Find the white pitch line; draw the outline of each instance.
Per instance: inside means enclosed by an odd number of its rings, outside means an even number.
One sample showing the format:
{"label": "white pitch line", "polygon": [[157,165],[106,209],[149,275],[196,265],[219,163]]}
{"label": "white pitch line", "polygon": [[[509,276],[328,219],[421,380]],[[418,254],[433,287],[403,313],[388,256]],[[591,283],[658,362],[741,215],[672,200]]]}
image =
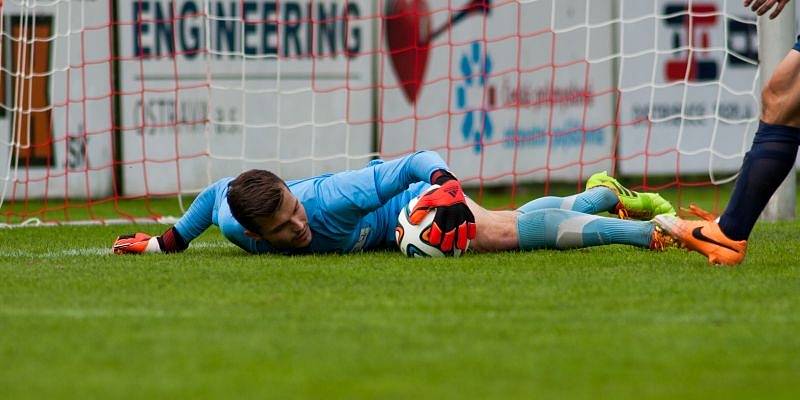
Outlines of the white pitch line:
{"label": "white pitch line", "polygon": [[156,309],[131,308],[91,309],[78,309],[74,308],[50,309],[0,308],[0,316],[17,317],[25,316],[69,318],[78,319],[103,318],[126,317],[165,318],[184,318],[196,316],[198,314],[181,311],[168,311]]}
{"label": "white pitch line", "polygon": [[78,249],[69,249],[58,251],[49,251],[41,252],[17,250],[5,251],[0,252],[0,257],[25,258],[57,258],[83,256],[105,256],[113,254],[110,248],[80,248]]}
{"label": "white pitch line", "polygon": [[[21,258],[60,258],[67,257],[106,256],[113,255],[110,247],[102,248],[88,248],[68,249],[57,251],[46,251],[42,252],[18,250],[4,251],[0,250],[0,257]],[[230,247],[230,244],[223,242],[202,242],[189,245],[191,249],[213,249]]]}

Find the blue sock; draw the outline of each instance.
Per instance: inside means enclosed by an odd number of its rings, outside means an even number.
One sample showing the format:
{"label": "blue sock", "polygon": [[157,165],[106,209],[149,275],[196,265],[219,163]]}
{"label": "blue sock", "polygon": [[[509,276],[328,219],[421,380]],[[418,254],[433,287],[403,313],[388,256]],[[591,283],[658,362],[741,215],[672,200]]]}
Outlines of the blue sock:
{"label": "blue sock", "polygon": [[654,225],[650,222],[626,220],[602,217],[565,210],[557,209],[544,209],[520,214],[517,221],[519,246],[520,250],[530,250],[548,248],[562,249],[577,248],[611,244],[625,244],[640,247],[649,248]]}
{"label": "blue sock", "polygon": [[796,160],[800,138],[800,128],[768,124],[762,121],[755,135],[752,147],[745,156],[735,187],[725,211],[720,218],[719,225],[725,235],[734,240],[744,240],[748,238],[756,222],[768,201],[792,169]]}
{"label": "blue sock", "polygon": [[526,213],[543,209],[554,208],[574,211],[587,214],[595,214],[606,211],[613,211],[619,200],[616,195],[611,189],[601,186],[590,189],[578,194],[562,198],[553,196],[539,198],[529,202],[517,209],[519,212]]}

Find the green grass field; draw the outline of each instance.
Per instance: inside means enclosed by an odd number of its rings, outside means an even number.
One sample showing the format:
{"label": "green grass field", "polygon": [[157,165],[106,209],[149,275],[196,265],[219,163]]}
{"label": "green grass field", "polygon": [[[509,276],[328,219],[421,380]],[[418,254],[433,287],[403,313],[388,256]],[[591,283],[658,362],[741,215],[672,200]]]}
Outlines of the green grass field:
{"label": "green grass field", "polygon": [[[738,268],[709,267],[701,256],[674,249],[661,254],[620,246],[582,250],[468,255],[459,259],[413,260],[394,252],[335,256],[250,256],[224,241],[216,229],[209,230],[180,255],[114,256],[108,250],[116,234],[138,230],[160,233],[162,225],[0,229],[0,399],[80,398],[514,398],[717,398],[792,399],[800,397],[800,234],[800,223],[759,224],[752,238],[748,259]],[[714,203],[712,197],[698,195],[702,203]]]}

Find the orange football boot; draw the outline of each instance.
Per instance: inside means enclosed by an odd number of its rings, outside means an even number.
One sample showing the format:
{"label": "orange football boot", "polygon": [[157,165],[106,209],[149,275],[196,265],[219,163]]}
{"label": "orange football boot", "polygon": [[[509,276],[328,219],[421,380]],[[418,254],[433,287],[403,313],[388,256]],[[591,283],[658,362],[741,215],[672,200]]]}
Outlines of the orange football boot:
{"label": "orange football boot", "polygon": [[658,215],[652,220],[671,236],[678,241],[681,246],[705,255],[711,264],[734,265],[741,263],[745,256],[747,245],[747,240],[737,241],[728,238],[721,230],[717,222],[710,218],[713,214],[701,215],[705,219],[701,221],[686,220],[670,215]]}

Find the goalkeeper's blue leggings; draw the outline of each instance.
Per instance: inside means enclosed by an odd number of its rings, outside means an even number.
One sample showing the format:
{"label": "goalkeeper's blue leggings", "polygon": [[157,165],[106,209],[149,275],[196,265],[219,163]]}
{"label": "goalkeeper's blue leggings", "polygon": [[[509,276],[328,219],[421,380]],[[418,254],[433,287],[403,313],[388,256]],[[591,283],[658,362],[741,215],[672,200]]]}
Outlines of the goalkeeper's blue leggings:
{"label": "goalkeeper's blue leggings", "polygon": [[549,248],[556,249],[577,248],[611,244],[625,244],[649,248],[654,227],[651,222],[635,221],[601,217],[592,214],[613,210],[618,201],[616,194],[608,188],[597,187],[572,196],[562,198],[553,196],[536,199],[519,208],[520,214],[517,221],[519,246],[520,250],[529,250]]}
{"label": "goalkeeper's blue leggings", "polygon": [[518,212],[527,213],[534,211],[553,208],[574,211],[587,214],[596,214],[602,212],[612,212],[619,200],[616,194],[607,187],[599,186],[571,196],[565,197],[549,196],[535,199],[518,208]]}

